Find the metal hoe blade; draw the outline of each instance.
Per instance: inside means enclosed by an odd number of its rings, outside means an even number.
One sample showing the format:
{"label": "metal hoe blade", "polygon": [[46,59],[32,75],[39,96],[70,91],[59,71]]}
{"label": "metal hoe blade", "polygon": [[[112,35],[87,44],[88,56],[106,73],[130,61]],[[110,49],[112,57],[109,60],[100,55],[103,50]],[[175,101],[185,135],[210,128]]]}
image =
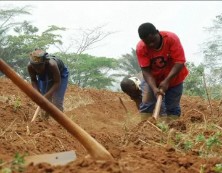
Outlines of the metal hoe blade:
{"label": "metal hoe blade", "polygon": [[71,150],[72,151],[60,152],[59,152],[51,154],[46,154],[30,156],[25,157],[25,164],[28,165],[31,163],[35,164],[33,165],[40,163],[48,163],[55,166],[60,165],[65,165],[70,162],[76,160],[76,155],[75,151]]}

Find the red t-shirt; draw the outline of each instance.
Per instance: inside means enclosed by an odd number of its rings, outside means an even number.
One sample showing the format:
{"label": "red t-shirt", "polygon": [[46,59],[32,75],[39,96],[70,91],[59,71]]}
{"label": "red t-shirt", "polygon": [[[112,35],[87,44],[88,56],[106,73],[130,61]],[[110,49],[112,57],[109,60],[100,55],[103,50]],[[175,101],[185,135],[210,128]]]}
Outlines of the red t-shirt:
{"label": "red t-shirt", "polygon": [[[151,69],[151,73],[155,79],[158,87],[159,83],[165,79],[171,70],[175,63],[180,63],[182,64],[186,62],[186,60],[183,48],[177,35],[171,32],[165,31],[161,31],[160,33],[162,37],[162,42],[163,40],[162,46],[159,50],[155,50],[151,49],[145,45],[145,44],[141,39],[137,45],[136,51],[139,64],[142,67],[148,67],[148,65]],[[188,69],[184,66],[177,76],[174,77],[170,82],[169,87],[175,86],[183,82],[183,81],[186,77],[188,74]]]}

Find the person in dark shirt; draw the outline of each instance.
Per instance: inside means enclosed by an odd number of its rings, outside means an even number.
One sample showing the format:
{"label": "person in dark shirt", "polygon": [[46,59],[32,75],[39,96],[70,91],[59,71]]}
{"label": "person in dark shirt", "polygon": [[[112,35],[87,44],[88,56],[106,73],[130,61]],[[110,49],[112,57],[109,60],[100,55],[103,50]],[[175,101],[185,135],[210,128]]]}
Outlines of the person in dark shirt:
{"label": "person in dark shirt", "polygon": [[52,55],[49,55],[48,53],[41,49],[35,49],[35,51],[31,52],[30,55],[30,60],[27,67],[29,75],[30,75],[31,81],[32,86],[36,89],[50,101],[59,109],[62,111],[64,110],[63,104],[64,100],[64,96],[67,88],[69,72],[67,68],[62,61],[58,58]]}

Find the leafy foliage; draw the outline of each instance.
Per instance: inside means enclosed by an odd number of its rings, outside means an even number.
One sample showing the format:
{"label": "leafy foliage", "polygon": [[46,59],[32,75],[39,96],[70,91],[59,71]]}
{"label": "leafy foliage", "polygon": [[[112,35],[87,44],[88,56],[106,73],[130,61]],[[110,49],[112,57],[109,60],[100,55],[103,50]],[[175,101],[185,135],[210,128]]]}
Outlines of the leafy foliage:
{"label": "leafy foliage", "polygon": [[116,59],[110,58],[100,57],[96,57],[86,54],[67,54],[57,53],[56,55],[62,59],[68,67],[70,72],[70,83],[76,84],[77,85],[81,87],[92,87],[100,89],[102,88],[106,88],[113,85],[114,84],[111,83],[116,81],[112,77],[111,71],[118,68],[118,62]]}
{"label": "leafy foliage", "polygon": [[[25,78],[28,77],[27,73],[26,66],[28,62],[29,53],[36,48],[41,48],[48,49],[52,45],[57,44],[62,44],[61,37],[62,36],[58,34],[54,34],[54,32],[59,31],[64,31],[66,28],[60,28],[56,26],[49,26],[49,28],[41,34],[38,34],[39,29],[31,24],[27,21],[12,23],[13,18],[20,14],[31,14],[23,8],[18,10],[17,9],[3,10],[0,11],[0,21],[2,21],[0,28],[2,39],[0,43],[1,45],[0,50],[1,48],[0,54],[2,59],[11,66],[21,75]],[[14,29],[11,32],[10,29]],[[10,30],[10,34],[9,33]]]}
{"label": "leafy foliage", "polygon": [[222,164],[220,163],[221,164],[216,164],[214,168],[214,171],[217,173],[221,173],[222,171]]}
{"label": "leafy foliage", "polygon": [[[83,34],[80,42],[76,41],[77,45],[73,46],[78,48],[76,53],[67,53],[67,51],[62,51],[56,54],[62,58],[65,63],[68,67],[70,72],[69,82],[76,85],[83,87],[110,88],[118,80],[117,78],[125,75],[125,73],[133,75],[139,73],[141,69],[138,63],[136,55],[136,51],[132,48],[130,54],[123,55],[119,60],[103,57],[94,57],[84,53],[85,50],[92,48],[95,43],[97,43],[112,33],[105,33],[101,31],[102,27],[98,27],[93,29],[80,32]],[[47,50],[53,46],[58,48],[63,45],[62,34],[66,29],[66,28],[50,25],[46,30],[41,33],[38,28],[27,21],[22,21],[16,20],[18,16],[31,14],[26,6],[22,8],[8,9],[0,9],[0,57],[4,60],[18,72],[23,78],[27,79],[29,78],[26,67],[28,62],[29,53],[36,48],[42,48]],[[214,22],[214,26],[207,28],[207,30],[213,33],[213,37],[206,42],[204,52],[205,63],[198,66],[188,62],[188,66],[190,73],[185,82],[185,95],[205,96],[205,92],[203,82],[203,72],[207,74],[207,78],[209,90],[211,93],[212,98],[220,98],[222,89],[221,87],[222,81],[221,74],[222,66],[220,56],[222,51],[221,46],[222,15],[219,15]]]}
{"label": "leafy foliage", "polygon": [[[0,12],[0,23],[2,20],[2,24],[0,26],[1,45],[0,50],[1,48],[0,54],[3,60],[11,66],[17,72],[25,79],[29,79],[27,68],[29,53],[36,48],[41,48],[47,50],[53,46],[59,48],[63,44],[61,32],[66,30],[66,28],[60,27],[54,25],[48,26],[48,29],[40,33],[38,28],[27,21],[20,22],[14,23],[12,21],[16,15],[21,14],[31,14],[24,9],[26,8],[18,9],[2,10]],[[112,33],[105,33],[101,31],[102,27],[98,27],[93,29],[80,32],[83,34],[81,38],[81,42],[77,45],[78,49],[77,53],[67,53],[63,51],[57,54],[64,62],[68,66],[70,73],[70,83],[76,84],[82,87],[109,88],[108,87],[112,86],[115,81],[115,76],[114,71],[118,68],[118,64],[117,60],[109,58],[101,57],[96,57],[85,54],[83,54],[84,51],[90,48],[93,44],[97,43]]]}
{"label": "leafy foliage", "polygon": [[25,163],[25,156],[27,156],[27,154],[22,155],[18,153],[16,153],[13,159],[11,160],[13,161],[7,162],[3,162],[3,160],[0,166],[0,169],[1,173],[6,173],[19,172],[23,172],[25,167],[24,165]]}
{"label": "leafy foliage", "polygon": [[[204,30],[208,32],[211,36],[205,44],[206,48],[205,46],[204,52],[206,63],[207,64],[211,67],[214,67],[218,65],[217,61],[218,62],[219,60],[221,63],[221,59],[220,61],[219,56],[221,55],[221,45],[222,41],[221,37],[222,27],[222,14],[217,16],[216,17],[213,21],[213,26],[204,28],[206,29]],[[211,60],[215,60],[213,61],[211,63]]]}
{"label": "leafy foliage", "polygon": [[211,96],[211,98],[219,99],[222,95],[221,90],[222,92],[222,73],[221,75],[222,67],[222,62],[221,58],[222,52],[222,14],[219,14],[213,21],[213,26],[207,27],[206,26],[205,31],[209,33],[210,36],[204,44],[203,52],[204,56],[204,62],[203,64],[205,69],[207,85],[209,87],[209,91]]}
{"label": "leafy foliage", "polygon": [[141,69],[138,63],[137,58],[136,52],[135,49],[132,48],[131,53],[132,54],[128,54],[122,55],[122,56],[119,60],[120,64],[120,68],[124,71],[128,73],[126,74],[131,74],[131,75],[139,73],[141,70]]}
{"label": "leafy foliage", "polygon": [[52,33],[58,30],[64,30],[64,28],[60,28],[52,26],[41,34],[39,35],[37,34],[38,30],[38,28],[33,26],[26,21],[24,21],[21,26],[17,27],[14,29],[15,33],[15,35],[10,35],[6,38],[8,43],[6,48],[5,46],[5,53],[3,57],[5,57],[6,62],[7,62],[18,72],[25,78],[27,78],[27,73],[26,66],[28,62],[29,53],[35,49],[36,48],[40,48],[47,49],[52,45],[57,44],[55,43],[62,44],[62,41],[58,38],[61,38],[61,35],[54,34]]}
{"label": "leafy foliage", "polygon": [[8,32],[13,28],[17,26],[21,25],[22,22],[20,22],[16,20],[16,22],[14,22],[15,18],[19,16],[24,15],[30,14],[26,9],[26,7],[22,7],[24,8],[5,9],[0,9],[0,51],[0,56],[3,57],[4,53],[5,53],[4,48],[7,47],[8,43],[7,36],[8,38]]}
{"label": "leafy foliage", "polygon": [[203,79],[203,75],[204,69],[203,63],[197,66],[196,67],[194,63],[188,62],[186,65],[189,70],[189,74],[184,83],[184,94],[188,95],[197,96],[204,96],[205,94]]}

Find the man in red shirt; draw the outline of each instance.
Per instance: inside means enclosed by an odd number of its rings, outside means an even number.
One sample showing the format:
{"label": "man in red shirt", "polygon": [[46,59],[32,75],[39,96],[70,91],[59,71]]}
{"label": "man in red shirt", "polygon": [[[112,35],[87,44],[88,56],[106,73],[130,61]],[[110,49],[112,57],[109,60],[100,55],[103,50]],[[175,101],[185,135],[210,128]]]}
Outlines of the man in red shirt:
{"label": "man in red shirt", "polygon": [[152,114],[156,101],[156,97],[160,94],[164,95],[162,104],[161,115],[167,115],[180,116],[181,113],[180,102],[183,90],[183,82],[188,74],[188,70],[185,65],[186,60],[183,48],[179,39],[177,35],[171,32],[165,31],[158,31],[153,24],[149,23],[144,23],[139,26],[138,31],[139,37],[141,39],[137,45],[136,50],[138,61],[142,71],[144,79],[148,84],[148,90],[151,92],[145,92],[148,94],[141,104],[140,107],[140,113],[148,113]]}

